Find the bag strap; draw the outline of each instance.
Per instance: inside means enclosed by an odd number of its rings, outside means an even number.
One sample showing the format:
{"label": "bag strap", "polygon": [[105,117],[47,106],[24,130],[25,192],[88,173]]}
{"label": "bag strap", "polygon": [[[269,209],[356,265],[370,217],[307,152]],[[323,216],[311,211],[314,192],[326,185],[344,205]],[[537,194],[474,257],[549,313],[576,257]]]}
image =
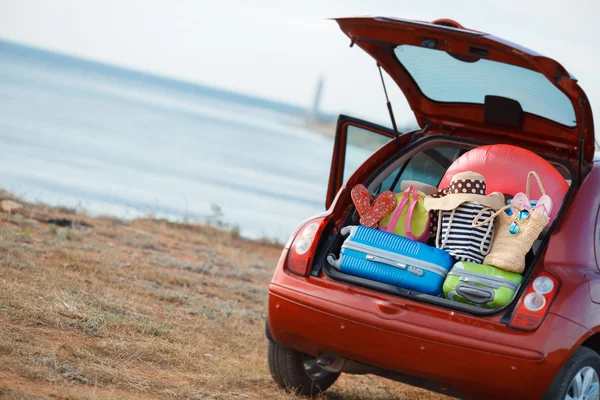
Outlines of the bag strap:
{"label": "bag strap", "polygon": [[526,194],[527,198],[530,198],[530,190],[531,176],[533,175],[535,178],[537,182],[542,195],[546,195],[543,185],[539,176],[536,171],[530,171],[528,174],[527,178],[526,187]]}
{"label": "bag strap", "polygon": [[442,225],[442,216],[443,218],[442,210],[439,210],[438,213],[438,222],[436,238],[435,243],[436,247],[441,249],[442,248],[440,245],[440,238],[442,235],[442,229],[441,231]]}
{"label": "bag strap", "polygon": [[[493,226],[492,221],[496,217],[509,208],[514,208],[518,210],[518,208],[512,205],[508,205],[503,207],[497,211],[493,213],[487,218],[480,222],[479,220],[487,210],[494,210],[489,207],[485,207],[480,210],[473,220],[471,224],[473,228],[477,228],[482,226],[488,224],[487,230],[480,243],[480,250],[481,254],[485,256],[489,254],[491,250],[491,242],[493,241],[494,231],[492,230]],[[485,240],[491,233],[490,242],[490,246],[487,250],[484,250]]]}
{"label": "bag strap", "polygon": [[[489,222],[487,230],[480,243],[480,251],[482,255],[486,256],[490,253],[491,249],[491,244],[493,241],[493,237],[495,232],[496,231],[492,230],[494,225],[490,223]],[[490,236],[490,245],[487,250],[488,251],[484,250],[485,242],[485,241],[489,234]]]}
{"label": "bag strap", "polygon": [[438,223],[438,236],[436,240],[436,247],[443,249],[445,246],[449,237],[449,233],[451,229],[452,224],[456,209],[452,209],[448,223],[448,227],[446,231],[442,240],[441,246],[442,247],[438,246],[441,229],[443,216],[442,210],[440,210],[440,213]]}
{"label": "bag strap", "polygon": [[[451,212],[446,231],[444,233],[442,241],[441,246],[440,245],[439,240],[441,233],[443,214],[441,210],[439,211],[438,228],[438,234],[436,238],[436,247],[442,249],[444,248],[447,242],[451,228],[455,213],[455,208]],[[487,218],[482,222],[476,224],[475,221],[477,221],[482,217],[484,212],[492,209],[488,207],[483,208],[472,221],[472,227],[479,227],[489,222],[502,211],[511,206],[507,206],[495,213],[491,216]],[[491,251],[491,245],[486,252],[484,249],[485,241],[487,237],[491,234],[493,239],[493,233],[494,233],[492,229],[493,225],[489,223],[487,230],[480,243],[480,251],[482,255],[486,255]]]}
{"label": "bag strap", "polygon": [[406,191],[402,193],[403,197],[401,201],[397,206],[393,213],[391,218],[387,225],[388,226],[382,227],[380,226],[383,230],[387,232],[391,232],[396,225],[397,222],[401,215],[404,208],[409,200],[409,198],[407,193]]}
{"label": "bag strap", "polygon": [[[418,205],[419,200],[424,200],[427,195],[420,195],[416,187],[413,192],[414,200],[411,204],[409,212],[411,213],[407,220],[406,226],[406,230],[410,235],[414,236],[411,231],[412,218],[412,214],[414,210]],[[430,212],[426,210],[426,215],[427,217],[425,223],[425,228],[420,236],[416,237],[412,240],[420,241],[427,240],[430,236],[430,229],[431,217]]]}
{"label": "bag strap", "polygon": [[412,240],[415,240],[415,236],[411,233],[411,225],[413,214],[415,208],[418,203],[419,197],[416,187],[411,185],[407,190],[408,192],[410,189],[410,193],[408,194],[409,198],[411,193],[413,197],[408,209],[405,221],[405,229],[407,237]]}

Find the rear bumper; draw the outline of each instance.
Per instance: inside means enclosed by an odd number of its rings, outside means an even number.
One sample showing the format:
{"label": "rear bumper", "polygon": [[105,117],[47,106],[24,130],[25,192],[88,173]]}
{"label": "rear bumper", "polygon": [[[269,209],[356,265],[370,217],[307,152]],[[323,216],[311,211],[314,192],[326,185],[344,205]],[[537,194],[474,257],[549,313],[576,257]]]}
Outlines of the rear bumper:
{"label": "rear bumper", "polygon": [[[584,328],[558,316],[548,315],[542,327],[536,332],[523,332],[510,329],[495,321],[475,318],[430,307],[406,304],[398,305],[360,294],[354,289],[329,291],[328,296],[314,296],[324,289],[314,285],[309,292],[273,282],[269,289],[269,325],[273,340],[281,344],[312,355],[325,351],[334,352],[341,356],[387,370],[420,378],[444,383],[457,389],[467,397],[491,399],[496,398],[527,399],[540,398],[570,353],[570,348],[565,348],[564,343],[576,342],[588,332]],[[296,283],[301,287],[310,284],[311,278],[302,279]],[[288,275],[281,280],[296,280]]]}

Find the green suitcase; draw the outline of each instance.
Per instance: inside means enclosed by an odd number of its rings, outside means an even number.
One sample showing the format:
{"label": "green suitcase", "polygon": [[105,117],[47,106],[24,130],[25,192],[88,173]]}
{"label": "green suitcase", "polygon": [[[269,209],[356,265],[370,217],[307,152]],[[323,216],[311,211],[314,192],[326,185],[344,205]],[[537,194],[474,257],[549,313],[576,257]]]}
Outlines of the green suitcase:
{"label": "green suitcase", "polygon": [[489,265],[485,265],[468,262],[457,262],[449,272],[443,284],[443,293],[446,298],[459,302],[489,309],[494,309],[502,307],[510,302],[513,298],[523,278],[520,274],[503,270]]}

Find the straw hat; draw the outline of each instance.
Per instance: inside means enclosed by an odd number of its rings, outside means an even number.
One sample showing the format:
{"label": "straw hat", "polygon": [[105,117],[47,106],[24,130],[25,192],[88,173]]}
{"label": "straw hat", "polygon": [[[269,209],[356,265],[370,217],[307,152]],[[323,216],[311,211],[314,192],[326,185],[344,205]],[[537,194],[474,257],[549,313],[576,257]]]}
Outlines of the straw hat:
{"label": "straw hat", "polygon": [[495,210],[502,208],[505,204],[504,194],[496,191],[486,196],[486,181],[484,176],[480,174],[470,171],[459,173],[454,175],[448,187],[426,197],[424,201],[425,208],[428,210],[451,210],[456,208],[461,204],[465,202],[477,202]]}

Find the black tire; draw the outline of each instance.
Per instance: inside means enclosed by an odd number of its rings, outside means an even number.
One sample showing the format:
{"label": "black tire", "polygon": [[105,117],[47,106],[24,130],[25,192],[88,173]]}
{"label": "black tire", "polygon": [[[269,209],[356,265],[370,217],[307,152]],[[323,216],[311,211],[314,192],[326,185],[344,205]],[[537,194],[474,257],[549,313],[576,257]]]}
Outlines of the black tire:
{"label": "black tire", "polygon": [[[269,340],[268,349],[268,364],[271,375],[278,385],[284,389],[305,396],[315,396],[329,388],[336,381],[340,374],[326,371],[317,366],[312,357],[273,342]],[[313,364],[309,371],[305,366],[305,361],[309,364]]]}
{"label": "black tire", "polygon": [[[543,400],[561,400],[565,399],[571,383],[577,374],[586,367],[590,367],[594,369],[597,376],[600,376],[600,357],[594,350],[584,347],[580,347],[561,369],[550,386],[543,398]],[[600,388],[595,389],[600,391]]]}

